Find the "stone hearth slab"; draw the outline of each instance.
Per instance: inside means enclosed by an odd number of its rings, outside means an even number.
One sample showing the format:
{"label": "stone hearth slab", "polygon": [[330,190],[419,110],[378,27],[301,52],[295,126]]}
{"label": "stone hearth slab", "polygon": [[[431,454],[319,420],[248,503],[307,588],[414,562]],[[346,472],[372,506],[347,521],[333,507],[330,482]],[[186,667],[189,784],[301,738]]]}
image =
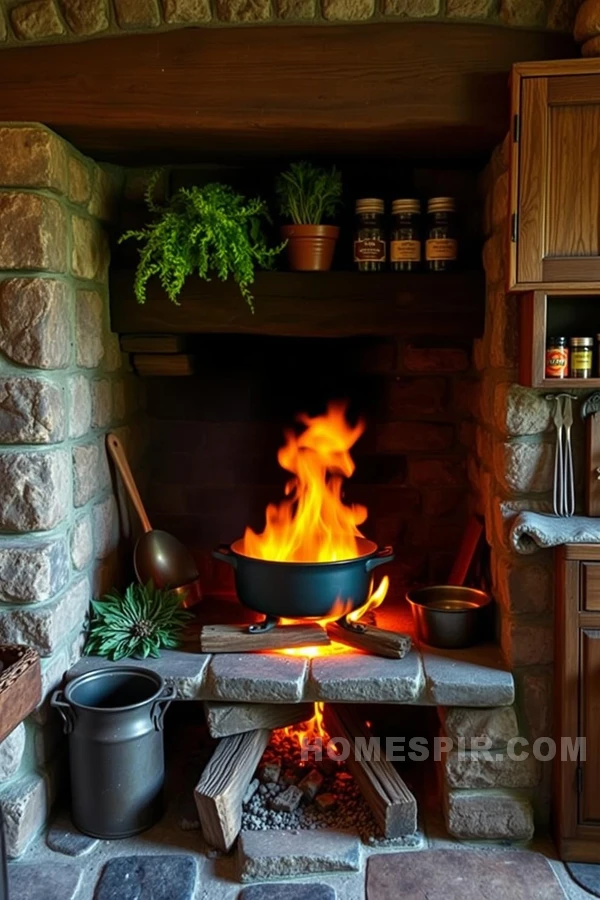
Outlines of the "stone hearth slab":
{"label": "stone hearth slab", "polygon": [[194,857],[186,854],[174,854],[158,856],[134,856],[117,858],[109,861],[104,867],[94,894],[94,900],[142,900],[146,898],[153,900],[191,900],[194,895],[197,876],[197,865]]}
{"label": "stone hearth slab", "polygon": [[354,654],[326,657],[318,657],[312,660],[309,686],[314,693],[314,699],[326,701],[349,702],[414,703],[419,696],[423,683],[423,673],[419,653],[413,650],[401,660],[380,658],[361,654]]}
{"label": "stone hearth slab", "polygon": [[336,892],[332,886],[321,884],[313,884],[281,883],[279,884],[261,884],[253,885],[243,889],[237,900],[336,900]]}
{"label": "stone hearth slab", "polygon": [[303,699],[309,663],[306,659],[275,654],[254,654],[223,654],[213,656],[208,671],[205,694],[207,699],[216,699],[241,702],[251,700],[255,702],[298,702]]}
{"label": "stone hearth slab", "polygon": [[514,702],[514,681],[511,673],[507,671],[500,650],[493,646],[483,646],[462,650],[446,651],[427,648],[422,653],[427,693],[431,701],[437,705],[448,706],[494,707],[508,705]]}
{"label": "stone hearth slab", "polygon": [[139,660],[135,659],[126,659],[116,663],[101,657],[94,656],[84,657],[68,672],[67,679],[71,680],[75,677],[95,669],[124,665],[150,669],[163,677],[167,684],[176,688],[178,699],[194,700],[202,698],[202,690],[209,661],[211,655],[182,651],[171,650],[162,652],[160,658]]}
{"label": "stone hearth slab", "polygon": [[73,826],[68,818],[64,816],[51,824],[46,835],[46,844],[52,851],[71,857],[80,857],[92,851],[99,843],[99,839],[90,837],[80,832]]}
{"label": "stone hearth slab", "polygon": [[462,849],[422,851],[417,853],[389,854],[372,856],[368,861],[367,876],[367,900],[435,900],[442,898],[446,900],[505,900],[509,897],[513,900],[564,900],[564,893],[548,862],[540,854],[514,851],[483,851]]}
{"label": "stone hearth slab", "polygon": [[22,863],[13,863],[8,866],[10,898],[17,900],[73,900],[78,891],[82,875],[80,870],[74,866],[66,863],[54,863],[50,866],[45,865]]}
{"label": "stone hearth slab", "polygon": [[423,652],[415,648],[401,660],[384,659],[357,653],[307,659],[272,653],[222,654],[211,655],[184,651],[164,651],[158,659],[111,661],[98,657],[84,657],[67,674],[69,680],[90,670],[118,665],[132,665],[156,671],[177,688],[178,699],[244,703],[293,703],[315,701],[391,703],[490,708],[514,703],[514,682],[498,648],[490,645],[458,651],[447,651],[425,648]]}
{"label": "stone hearth slab", "polygon": [[337,832],[317,831],[302,831],[290,832],[278,830],[242,831],[238,840],[239,875],[242,882],[257,881],[330,872],[359,871],[361,863],[361,847],[358,837]]}

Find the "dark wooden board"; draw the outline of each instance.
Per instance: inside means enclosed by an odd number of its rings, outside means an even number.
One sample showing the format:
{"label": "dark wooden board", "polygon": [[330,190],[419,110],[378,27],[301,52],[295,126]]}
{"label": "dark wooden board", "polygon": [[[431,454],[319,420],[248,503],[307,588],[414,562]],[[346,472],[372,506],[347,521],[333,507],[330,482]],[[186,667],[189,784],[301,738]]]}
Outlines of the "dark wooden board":
{"label": "dark wooden board", "polygon": [[234,282],[220,282],[217,278],[208,283],[194,277],[188,279],[182,293],[180,307],[171,303],[156,281],[150,282],[146,304],[138,304],[133,295],[133,271],[113,271],[111,278],[111,317],[113,330],[119,333],[172,334],[207,333],[239,333],[296,336],[336,337],[356,335],[389,335],[394,334],[459,336],[467,339],[482,334],[485,296],[483,273],[425,274],[334,272],[322,273],[258,273],[254,287],[256,312],[253,316],[245,304]]}
{"label": "dark wooden board", "polygon": [[570,37],[560,34],[480,25],[424,23],[386,23],[373,25],[188,29],[73,44],[4,50],[0,56],[0,121],[42,121],[94,157],[124,162],[197,161],[224,157],[273,156],[306,154],[353,155],[376,152],[382,156],[472,157],[486,155],[505,134],[509,121],[508,72],[515,61],[571,57],[578,53]]}
{"label": "dark wooden board", "polygon": [[21,645],[0,644],[0,661],[3,666],[0,676],[0,743],[39,705],[42,698],[42,688],[40,663],[38,653],[31,648]]}

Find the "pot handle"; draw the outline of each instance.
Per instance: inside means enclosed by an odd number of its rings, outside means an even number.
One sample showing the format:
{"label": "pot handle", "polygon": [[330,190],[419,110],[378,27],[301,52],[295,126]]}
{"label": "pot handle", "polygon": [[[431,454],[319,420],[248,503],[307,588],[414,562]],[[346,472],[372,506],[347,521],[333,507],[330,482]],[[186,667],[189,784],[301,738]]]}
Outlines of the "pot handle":
{"label": "pot handle", "polygon": [[366,561],[365,566],[366,571],[369,572],[377,567],[392,561],[395,556],[395,552],[391,546],[387,546],[378,550],[377,553]]}
{"label": "pot handle", "polygon": [[225,545],[223,544],[216,548],[212,552],[212,556],[232,566],[233,570],[237,568],[237,560],[233,553],[230,545]]}
{"label": "pot handle", "polygon": [[74,728],[76,720],[76,714],[74,709],[71,704],[66,701],[62,690],[56,690],[51,696],[50,705],[58,710],[63,720],[63,729],[65,734],[71,734]]}
{"label": "pot handle", "polygon": [[151,709],[151,718],[156,731],[162,731],[164,727],[164,717],[168,708],[172,701],[176,699],[176,690],[174,686],[166,686],[154,702]]}

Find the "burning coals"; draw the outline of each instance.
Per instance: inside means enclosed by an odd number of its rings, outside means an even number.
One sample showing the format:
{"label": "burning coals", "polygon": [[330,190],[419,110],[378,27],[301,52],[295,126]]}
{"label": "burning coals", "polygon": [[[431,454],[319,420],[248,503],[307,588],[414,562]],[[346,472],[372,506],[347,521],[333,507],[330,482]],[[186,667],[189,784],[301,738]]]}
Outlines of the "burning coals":
{"label": "burning coals", "polygon": [[364,841],[384,839],[352,776],[342,763],[335,762],[325,756],[322,761],[302,760],[298,735],[303,732],[290,729],[275,731],[248,791],[243,806],[242,829],[249,830],[278,829],[289,830],[326,828],[357,831]]}

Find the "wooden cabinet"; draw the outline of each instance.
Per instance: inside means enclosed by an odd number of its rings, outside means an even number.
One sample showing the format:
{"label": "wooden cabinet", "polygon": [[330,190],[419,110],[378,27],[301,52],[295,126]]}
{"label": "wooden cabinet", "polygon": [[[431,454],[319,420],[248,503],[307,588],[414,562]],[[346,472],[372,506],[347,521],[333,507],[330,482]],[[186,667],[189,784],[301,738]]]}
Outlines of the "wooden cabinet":
{"label": "wooden cabinet", "polygon": [[511,164],[511,233],[509,277],[509,290],[530,290],[540,288],[598,287],[600,283],[600,59],[518,64],[513,69],[512,94],[513,122],[513,144]]}
{"label": "wooden cabinet", "polygon": [[[600,545],[567,545],[556,550],[557,593],[556,618],[555,700],[556,718],[554,734],[558,750],[554,765],[553,817],[556,840],[561,858],[565,860],[600,863]],[[577,738],[585,738],[585,753],[578,758],[561,758],[561,741],[567,738],[574,744]]]}

